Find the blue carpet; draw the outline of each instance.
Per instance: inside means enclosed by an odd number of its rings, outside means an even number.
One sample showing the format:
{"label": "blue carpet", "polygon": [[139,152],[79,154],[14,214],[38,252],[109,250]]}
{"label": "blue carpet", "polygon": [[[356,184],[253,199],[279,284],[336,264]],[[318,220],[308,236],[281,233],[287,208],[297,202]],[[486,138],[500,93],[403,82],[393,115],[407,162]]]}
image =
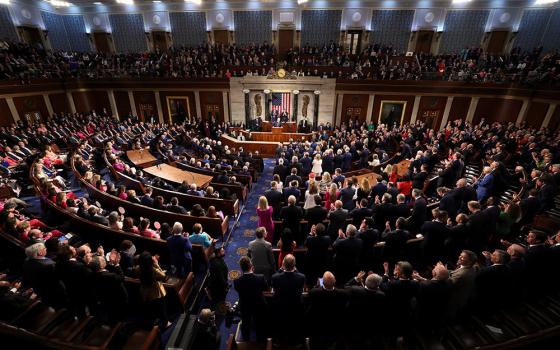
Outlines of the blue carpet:
{"label": "blue carpet", "polygon": [[[257,182],[253,184],[253,188],[244,207],[237,226],[233,232],[229,241],[227,244],[225,260],[229,269],[229,279],[231,283],[241,274],[238,262],[241,257],[247,254],[247,249],[249,242],[255,238],[255,231],[258,219],[256,211],[259,196],[263,194],[270,186],[270,182],[273,176],[273,170],[275,163],[275,159],[264,159],[264,171],[259,178]],[[228,329],[223,321],[220,326],[220,332],[222,336],[222,344],[221,348],[225,348],[225,343],[229,335],[236,331],[237,324],[234,324]],[[238,300],[238,295],[232,286],[225,300],[232,305]]]}

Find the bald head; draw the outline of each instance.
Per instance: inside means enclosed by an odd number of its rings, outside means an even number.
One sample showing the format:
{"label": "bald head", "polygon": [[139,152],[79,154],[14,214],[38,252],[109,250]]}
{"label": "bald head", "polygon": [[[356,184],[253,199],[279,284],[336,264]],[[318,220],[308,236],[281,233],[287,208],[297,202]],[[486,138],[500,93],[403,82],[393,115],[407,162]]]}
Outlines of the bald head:
{"label": "bald head", "polygon": [[335,286],[336,282],[335,276],[330,271],[326,271],[323,275],[323,285],[324,289],[331,290],[333,290]]}
{"label": "bald head", "polygon": [[368,276],[365,281],[365,287],[369,290],[377,290],[382,281],[382,277],[377,274],[373,273]]}
{"label": "bald head", "polygon": [[282,265],[283,270],[289,272],[293,271],[295,268],[296,262],[295,257],[291,254],[289,254],[284,257]]}
{"label": "bald head", "polygon": [[449,277],[449,272],[445,266],[440,264],[437,264],[432,271],[433,279],[438,280],[442,280],[444,281],[448,279]]}

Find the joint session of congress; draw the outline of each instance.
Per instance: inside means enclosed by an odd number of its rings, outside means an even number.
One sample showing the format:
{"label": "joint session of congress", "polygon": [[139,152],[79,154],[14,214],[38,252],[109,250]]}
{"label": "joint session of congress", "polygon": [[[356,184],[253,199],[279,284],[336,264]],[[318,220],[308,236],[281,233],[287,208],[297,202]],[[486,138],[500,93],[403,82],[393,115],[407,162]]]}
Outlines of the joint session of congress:
{"label": "joint session of congress", "polygon": [[1,349],[99,350],[559,350],[560,346],[560,0],[0,0],[0,345]]}

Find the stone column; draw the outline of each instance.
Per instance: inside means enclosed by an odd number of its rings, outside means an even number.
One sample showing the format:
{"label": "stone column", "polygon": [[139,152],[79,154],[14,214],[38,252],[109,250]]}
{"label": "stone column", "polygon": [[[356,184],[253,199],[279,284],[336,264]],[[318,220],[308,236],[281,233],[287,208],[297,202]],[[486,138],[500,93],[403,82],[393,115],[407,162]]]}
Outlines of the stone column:
{"label": "stone column", "polygon": [[48,94],[43,94],[43,98],[48,111],[49,115],[47,119],[50,119],[54,113],[54,111],[49,97]]}
{"label": "stone column", "polygon": [[365,122],[369,124],[371,121],[372,120],[373,108],[375,96],[374,94],[371,94],[369,95],[366,118]]}
{"label": "stone column", "polygon": [[524,99],[523,102],[522,106],[519,112],[518,117],[516,121],[516,125],[519,126],[525,119],[529,106],[529,99]]}
{"label": "stone column", "polygon": [[472,123],[477,106],[478,105],[479,97],[472,97],[469,108],[466,118],[466,122]]}
{"label": "stone column", "polygon": [[439,129],[439,130],[443,130],[445,127],[448,121],[451,108],[453,101],[454,98],[452,97],[448,97],[446,103],[441,123]]}
{"label": "stone column", "polygon": [[131,109],[132,115],[138,117],[138,113],[137,112],[134,98],[133,93],[132,91],[128,91],[129,103],[131,107]]}
{"label": "stone column", "polygon": [[294,98],[293,99],[292,118],[296,123],[298,120],[298,100],[299,92],[298,90],[294,90],[293,93]]}
{"label": "stone column", "polygon": [[155,94],[156,106],[158,117],[160,123],[164,123],[164,116],[162,107],[161,102],[159,91],[155,91],[154,94]]}
{"label": "stone column", "polygon": [[200,118],[202,119],[200,120],[204,120],[205,117],[203,116],[201,111],[200,96],[199,91],[194,91],[195,105],[196,112],[197,116],[195,117]]}
{"label": "stone column", "polygon": [[227,122],[231,120],[229,111],[230,110],[229,105],[228,91],[223,91],[223,97],[224,115],[224,122]]}
{"label": "stone column", "polygon": [[[270,120],[270,109],[271,95],[271,91],[269,90],[264,90],[265,98],[265,120]],[[246,97],[247,99],[249,98],[247,97]]]}
{"label": "stone column", "polygon": [[245,110],[245,127],[246,129],[249,128],[250,122],[250,100],[249,96],[250,90],[246,89],[242,92],[244,92]]}
{"label": "stone column", "polygon": [[411,124],[415,123],[417,118],[421,96],[416,96],[414,101],[413,106],[410,123]]}
{"label": "stone column", "polygon": [[12,97],[9,97],[5,99],[10,110],[14,121],[16,123],[21,120],[20,119],[19,113],[16,108]]}
{"label": "stone column", "polygon": [[313,127],[315,129],[317,129],[318,125],[319,109],[319,98],[320,92],[321,91],[318,90],[314,91],[314,93],[315,98],[314,99],[314,108]]}
{"label": "stone column", "polygon": [[72,114],[77,112],[76,109],[72,94],[71,92],[66,92],[66,94],[69,105]]}
{"label": "stone column", "polygon": [[548,109],[547,112],[543,121],[542,127],[548,127],[548,126],[558,104],[552,103],[550,104]]}
{"label": "stone column", "polygon": [[112,90],[108,90],[108,96],[110,104],[110,107],[112,111],[112,115],[116,117],[118,121],[120,119],[117,107],[116,102],[114,95],[114,91]]}

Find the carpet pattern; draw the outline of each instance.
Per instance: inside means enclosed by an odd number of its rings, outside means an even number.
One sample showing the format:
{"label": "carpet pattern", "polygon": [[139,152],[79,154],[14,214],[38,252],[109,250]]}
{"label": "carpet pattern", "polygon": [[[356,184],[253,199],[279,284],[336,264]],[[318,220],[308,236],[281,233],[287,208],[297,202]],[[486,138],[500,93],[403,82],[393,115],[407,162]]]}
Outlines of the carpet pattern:
{"label": "carpet pattern", "polygon": [[[241,274],[238,262],[241,257],[247,254],[247,249],[249,242],[255,239],[255,230],[257,227],[258,218],[256,214],[256,210],[259,196],[263,194],[270,186],[270,182],[273,176],[273,170],[275,163],[275,159],[264,159],[264,170],[257,182],[253,184],[253,188],[244,207],[243,211],[240,216],[238,224],[232,233],[230,239],[227,244],[225,260],[229,269],[229,279],[232,284],[234,279],[238,278]],[[236,323],[231,328],[227,328],[223,322],[220,327],[223,342],[230,334],[236,331]],[[234,288],[231,287],[225,300],[232,305],[238,300],[238,295]]]}

